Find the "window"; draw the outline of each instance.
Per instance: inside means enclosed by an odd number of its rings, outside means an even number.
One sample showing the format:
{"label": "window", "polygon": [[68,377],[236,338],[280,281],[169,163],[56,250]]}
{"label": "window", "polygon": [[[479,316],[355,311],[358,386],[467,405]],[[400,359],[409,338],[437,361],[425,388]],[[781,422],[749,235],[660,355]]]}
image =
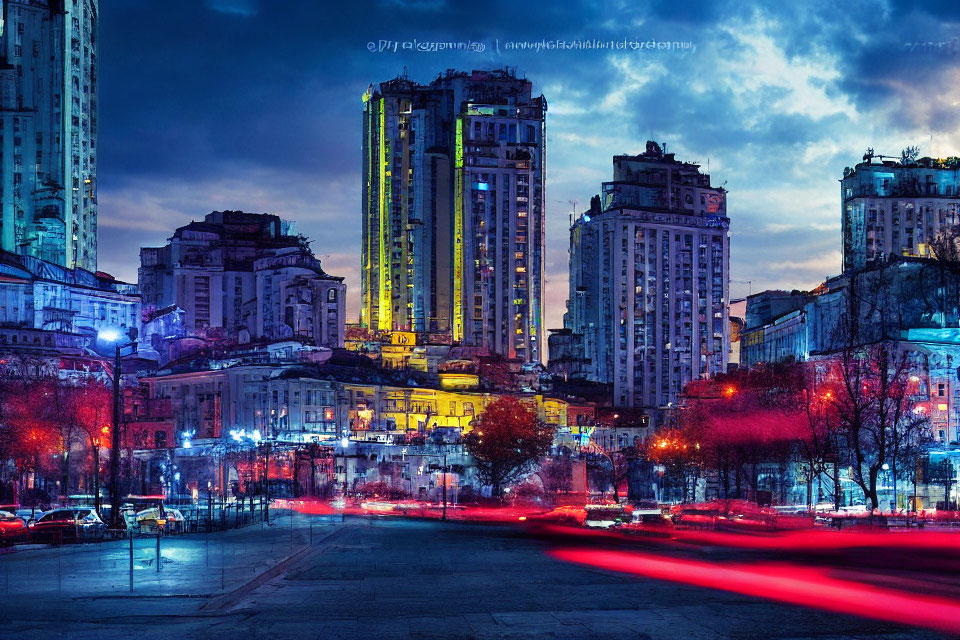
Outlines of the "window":
{"label": "window", "polygon": [[328,302],[336,302],[337,300],[337,290],[332,288],[328,290],[327,297]]}

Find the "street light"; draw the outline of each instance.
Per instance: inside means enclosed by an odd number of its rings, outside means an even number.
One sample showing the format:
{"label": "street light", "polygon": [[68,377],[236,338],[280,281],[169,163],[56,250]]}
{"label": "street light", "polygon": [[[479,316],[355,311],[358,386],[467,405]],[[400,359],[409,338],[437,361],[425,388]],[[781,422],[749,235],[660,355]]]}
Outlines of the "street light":
{"label": "street light", "polygon": [[[341,456],[343,464],[343,482],[342,497],[345,505],[346,505],[346,501],[348,489],[347,462],[347,450],[350,444],[350,439],[346,434],[340,439],[341,451]],[[336,451],[334,451],[334,465],[336,461]]]}
{"label": "street light", "polygon": [[120,450],[121,446],[120,431],[120,393],[121,371],[121,349],[125,346],[136,346],[136,329],[131,329],[127,336],[129,340],[124,340],[125,335],[116,328],[104,328],[97,333],[97,341],[106,346],[112,345],[114,349],[113,381],[113,400],[110,465],[111,478],[110,489],[110,498],[111,510],[109,527],[114,530],[119,529],[121,503],[119,476],[120,476]]}

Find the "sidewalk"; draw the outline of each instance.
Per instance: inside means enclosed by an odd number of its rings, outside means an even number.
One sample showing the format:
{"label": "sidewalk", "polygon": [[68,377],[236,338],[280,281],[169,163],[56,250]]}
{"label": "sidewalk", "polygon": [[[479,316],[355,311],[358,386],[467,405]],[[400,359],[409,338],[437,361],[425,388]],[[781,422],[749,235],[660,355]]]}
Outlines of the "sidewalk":
{"label": "sidewalk", "polygon": [[[246,583],[290,556],[309,547],[312,538],[315,543],[336,529],[334,524],[296,514],[280,516],[269,525],[261,524],[219,533],[160,537],[160,571],[157,571],[157,539],[148,537],[133,538],[133,596],[207,596],[229,592]],[[130,597],[130,540],[117,540],[100,543],[54,547],[28,546],[0,556],[0,593],[8,603],[20,596],[29,597],[69,598],[114,596]]]}

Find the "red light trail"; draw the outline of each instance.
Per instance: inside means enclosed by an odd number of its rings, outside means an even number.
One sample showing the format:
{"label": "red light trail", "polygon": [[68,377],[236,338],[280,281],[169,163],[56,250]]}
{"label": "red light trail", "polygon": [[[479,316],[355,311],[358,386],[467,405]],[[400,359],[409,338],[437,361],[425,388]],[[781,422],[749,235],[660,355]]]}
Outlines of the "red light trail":
{"label": "red light trail", "polygon": [[960,603],[940,597],[914,594],[831,577],[826,569],[775,563],[749,564],[720,564],[698,560],[672,558],[637,552],[567,548],[548,551],[551,556],[567,562],[608,570],[725,591],[792,604],[901,624],[923,627],[956,634],[960,632]]}

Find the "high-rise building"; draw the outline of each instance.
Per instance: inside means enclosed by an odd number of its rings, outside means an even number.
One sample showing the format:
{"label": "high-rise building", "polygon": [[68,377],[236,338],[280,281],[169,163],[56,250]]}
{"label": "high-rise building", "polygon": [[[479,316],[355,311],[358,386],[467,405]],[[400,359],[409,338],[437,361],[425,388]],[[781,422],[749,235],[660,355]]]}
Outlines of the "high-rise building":
{"label": "high-rise building", "polygon": [[318,346],[343,347],[345,316],[345,286],[342,278],[326,274],[304,238],[295,234],[292,224],[274,215],[225,211],[209,213],[202,222],[195,221],[177,229],[165,247],[142,248],[139,280],[147,314],[175,305],[184,311],[183,326],[188,335],[210,335],[211,330],[242,341],[299,339]]}
{"label": "high-rise building", "polygon": [[726,370],[729,347],[728,297],[729,277],[729,220],[726,216],[725,190],[710,185],[710,176],[700,172],[697,164],[678,161],[654,142],[648,142],[644,154],[614,156],[614,180],[603,184],[603,195],[593,198],[590,210],[576,219],[571,228],[570,253],[570,290],[564,330],[551,337],[551,362],[577,363],[577,376],[612,384],[615,406],[647,410],[655,417],[658,409],[674,403],[687,382],[720,373]]}
{"label": "high-rise building", "polygon": [[1,3],[0,44],[0,244],[1,249],[68,267],[97,271],[97,205],[96,184],[97,92],[97,46],[98,0],[10,0]]}
{"label": "high-rise building", "polygon": [[860,269],[879,260],[885,260],[892,256],[930,256],[930,243],[940,231],[960,223],[958,204],[960,200],[960,158],[949,158],[945,160],[927,158],[915,159],[912,148],[904,151],[899,160],[885,159],[869,150],[854,168],[846,168],[841,182],[842,204],[843,270]]}
{"label": "high-rise building", "polygon": [[402,76],[369,89],[363,98],[363,223],[361,324],[371,329],[449,333],[457,343],[486,347],[499,354],[532,362],[541,360],[543,339],[545,123],[546,102],[543,96],[532,97],[532,83],[508,70],[463,72],[447,71],[428,85],[419,85]]}

